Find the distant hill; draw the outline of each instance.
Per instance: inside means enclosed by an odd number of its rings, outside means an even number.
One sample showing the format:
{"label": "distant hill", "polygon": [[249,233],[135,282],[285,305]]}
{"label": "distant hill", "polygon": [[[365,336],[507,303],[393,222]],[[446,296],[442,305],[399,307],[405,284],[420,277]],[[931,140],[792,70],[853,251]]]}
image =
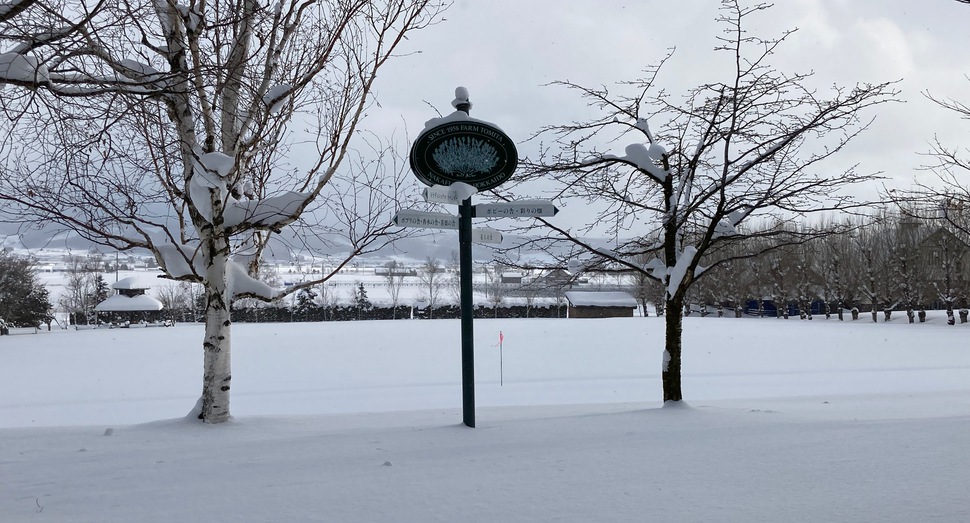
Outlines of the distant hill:
{"label": "distant hill", "polygon": [[[458,254],[459,247],[457,230],[429,230],[397,239],[393,244],[375,252],[370,252],[357,257],[369,265],[395,260],[408,264],[418,264],[430,257],[446,263]],[[91,253],[114,254],[112,250],[80,237],[77,233],[53,228],[32,228],[9,223],[0,225],[0,247],[32,252],[45,251],[72,253]],[[282,262],[293,260],[298,256],[318,258],[323,257],[343,258],[351,249],[346,240],[335,235],[321,235],[298,237],[291,235],[276,237],[265,252],[266,258],[271,261]],[[487,264],[495,259],[494,247],[476,243],[473,247],[473,260],[479,264]],[[538,260],[548,259],[548,255],[535,251],[526,251],[521,255]],[[148,252],[133,251],[127,254],[138,256],[149,256]],[[504,245],[512,245],[515,238],[507,235]]]}

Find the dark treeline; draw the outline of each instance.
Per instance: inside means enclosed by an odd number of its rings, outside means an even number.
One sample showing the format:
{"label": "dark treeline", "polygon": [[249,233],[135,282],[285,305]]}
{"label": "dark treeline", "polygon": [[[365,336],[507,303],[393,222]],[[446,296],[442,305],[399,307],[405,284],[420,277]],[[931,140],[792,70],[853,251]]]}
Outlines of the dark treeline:
{"label": "dark treeline", "polygon": [[[423,308],[407,306],[374,306],[367,308],[358,308],[352,305],[343,305],[306,307],[262,306],[234,307],[231,312],[231,318],[234,323],[272,323],[409,319],[459,319],[461,314],[460,307],[456,305],[446,304],[433,308],[427,307]],[[160,311],[100,314],[98,320],[99,324],[157,323],[169,320],[177,322],[200,322],[204,320],[198,309],[174,308]],[[515,305],[494,307],[482,304],[474,309],[475,318],[555,318],[566,317],[567,310],[565,306],[550,305],[534,306]],[[77,321],[71,320],[72,324],[94,324],[93,318],[90,322],[85,316],[78,316]]]}
{"label": "dark treeline", "polygon": [[[970,243],[963,232],[939,220],[915,218],[914,213],[890,213],[868,223],[845,227],[850,232],[829,235],[801,244],[786,245],[749,259],[736,259],[717,265],[715,257],[705,262],[716,266],[702,276],[687,297],[694,304],[735,308],[739,306],[748,314],[786,317],[793,315],[811,318],[812,314],[838,315],[841,320],[844,311],[861,312],[875,321],[881,316],[883,320],[890,320],[894,311],[903,311],[911,322],[923,316],[926,310],[945,310],[952,321],[956,311],[970,306]],[[639,291],[641,299],[654,296],[659,291],[647,285]]]}

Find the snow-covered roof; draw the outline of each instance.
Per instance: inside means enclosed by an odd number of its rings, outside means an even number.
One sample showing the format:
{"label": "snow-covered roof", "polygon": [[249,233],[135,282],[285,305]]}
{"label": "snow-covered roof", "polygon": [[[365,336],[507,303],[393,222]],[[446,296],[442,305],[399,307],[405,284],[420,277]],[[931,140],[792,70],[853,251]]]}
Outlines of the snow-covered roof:
{"label": "snow-covered roof", "polygon": [[103,301],[96,306],[95,310],[101,312],[148,311],[154,311],[161,310],[164,306],[159,300],[147,295],[141,295],[130,297],[122,295],[114,295]]}
{"label": "snow-covered roof", "polygon": [[630,294],[623,292],[573,291],[566,291],[565,296],[569,303],[573,306],[610,307],[627,307],[634,308],[638,305],[636,301]]}
{"label": "snow-covered roof", "polygon": [[118,290],[137,290],[142,289],[142,290],[151,288],[150,286],[141,282],[139,278],[133,276],[124,278],[111,285],[112,288]]}

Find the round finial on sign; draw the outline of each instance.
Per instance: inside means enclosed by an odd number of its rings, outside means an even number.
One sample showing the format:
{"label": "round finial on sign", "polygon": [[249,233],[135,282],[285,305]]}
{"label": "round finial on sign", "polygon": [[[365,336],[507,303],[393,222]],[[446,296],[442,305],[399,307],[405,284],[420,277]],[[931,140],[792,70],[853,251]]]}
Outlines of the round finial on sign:
{"label": "round finial on sign", "polygon": [[469,94],[467,88],[460,86],[455,89],[455,98],[452,102],[452,106],[456,109],[463,112],[468,113],[472,106],[472,104],[469,100]]}

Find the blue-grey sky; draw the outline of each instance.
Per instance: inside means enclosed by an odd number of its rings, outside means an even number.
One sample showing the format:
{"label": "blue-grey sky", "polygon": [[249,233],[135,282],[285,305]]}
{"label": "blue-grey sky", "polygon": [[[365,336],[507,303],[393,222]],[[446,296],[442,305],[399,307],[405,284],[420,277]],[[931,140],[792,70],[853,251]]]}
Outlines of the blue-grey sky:
{"label": "blue-grey sky", "polygon": [[[518,142],[542,126],[566,122],[584,115],[584,102],[566,89],[541,85],[556,80],[568,80],[586,85],[608,85],[637,78],[647,65],[658,63],[672,46],[677,50],[661,74],[660,84],[673,93],[708,81],[723,80],[728,55],[712,51],[722,27],[715,22],[721,2],[714,0],[666,1],[658,0],[457,0],[439,25],[411,36],[404,50],[420,53],[398,59],[385,68],[377,86],[381,108],[373,110],[367,124],[379,132],[401,131],[405,122],[412,137],[434,113],[425,101],[448,113],[455,86],[468,86],[474,105],[473,116],[498,124]],[[934,136],[951,145],[970,143],[970,124],[925,99],[923,92],[970,102],[970,31],[970,6],[951,0],[780,0],[765,14],[756,15],[746,29],[763,37],[774,37],[787,29],[798,28],[775,56],[774,65],[785,72],[814,72],[818,87],[898,80],[901,103],[879,107],[873,127],[838,158],[833,168],[858,163],[861,171],[883,171],[890,179],[861,190],[874,198],[881,186],[910,187],[915,176],[930,177],[918,169]],[[519,153],[528,154],[533,145],[522,144]]]}

